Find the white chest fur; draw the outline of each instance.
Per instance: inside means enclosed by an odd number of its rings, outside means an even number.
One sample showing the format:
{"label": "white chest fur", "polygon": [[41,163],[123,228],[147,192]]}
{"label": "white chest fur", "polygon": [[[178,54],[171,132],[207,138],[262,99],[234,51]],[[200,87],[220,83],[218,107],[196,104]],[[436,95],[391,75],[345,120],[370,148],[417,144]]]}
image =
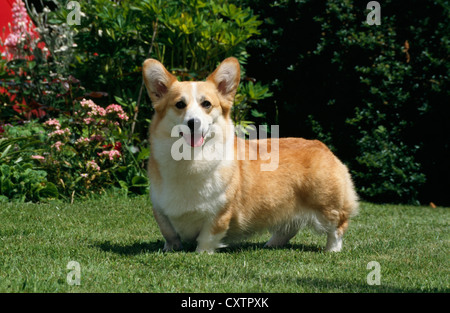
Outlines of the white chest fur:
{"label": "white chest fur", "polygon": [[226,196],[226,191],[227,185],[221,175],[221,169],[231,161],[184,160],[176,161],[171,158],[161,158],[155,153],[162,179],[161,183],[152,185],[151,190],[151,196],[153,204],[158,210],[168,217],[176,231],[180,236],[182,240],[195,240],[204,224],[210,222],[213,217],[224,207],[227,201]]}
{"label": "white chest fur", "polygon": [[[230,125],[223,124],[223,128],[228,130],[227,136],[216,136],[212,139],[222,145],[225,149],[210,149],[206,143],[201,152],[210,154],[208,158],[201,159],[177,160],[171,156],[172,147],[178,138],[159,136],[153,142],[152,147],[153,155],[158,165],[161,181],[156,184],[151,184],[151,196],[154,207],[169,218],[170,222],[182,239],[187,240],[194,240],[204,225],[209,222],[227,203],[226,192],[229,183],[222,175],[224,169],[234,165],[234,128]],[[212,126],[213,130],[221,129],[218,124]]]}

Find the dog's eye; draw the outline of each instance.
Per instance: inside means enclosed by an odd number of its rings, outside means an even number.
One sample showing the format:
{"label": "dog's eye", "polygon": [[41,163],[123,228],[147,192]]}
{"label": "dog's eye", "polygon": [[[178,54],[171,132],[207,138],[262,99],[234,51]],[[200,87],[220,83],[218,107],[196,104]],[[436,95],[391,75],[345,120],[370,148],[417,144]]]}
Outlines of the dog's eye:
{"label": "dog's eye", "polygon": [[178,109],[182,109],[186,107],[186,104],[182,101],[178,101],[175,105]]}
{"label": "dog's eye", "polygon": [[201,103],[202,107],[207,108],[205,109],[209,109],[211,107],[211,103],[208,101],[206,100]]}

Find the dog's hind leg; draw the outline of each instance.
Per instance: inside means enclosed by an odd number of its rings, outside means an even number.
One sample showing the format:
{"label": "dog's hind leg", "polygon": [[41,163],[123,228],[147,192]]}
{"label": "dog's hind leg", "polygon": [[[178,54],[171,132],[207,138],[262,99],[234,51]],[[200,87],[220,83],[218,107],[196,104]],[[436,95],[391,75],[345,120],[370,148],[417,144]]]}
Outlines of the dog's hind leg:
{"label": "dog's hind leg", "polygon": [[163,250],[165,252],[177,250],[181,250],[182,248],[181,240],[173,227],[169,219],[163,214],[154,208],[153,209],[154,216],[157,222],[161,232],[165,240],[165,244]]}
{"label": "dog's hind leg", "polygon": [[324,250],[331,252],[340,252],[342,248],[342,242],[343,242],[342,238],[346,229],[347,229],[348,223],[348,222],[345,218],[345,220],[341,221],[337,228],[336,227],[332,228],[327,231],[327,240],[326,249]]}
{"label": "dog's hind leg", "polygon": [[327,240],[326,249],[324,250],[331,252],[337,252],[341,251],[342,247],[342,236],[338,230],[332,230],[327,233]]}
{"label": "dog's hind leg", "polygon": [[273,231],[272,232],[272,236],[269,241],[265,244],[265,247],[272,248],[280,247],[286,245],[289,241],[291,239],[296,235],[299,229],[299,225],[295,225],[291,224],[293,225],[288,225],[284,227],[279,228]]}

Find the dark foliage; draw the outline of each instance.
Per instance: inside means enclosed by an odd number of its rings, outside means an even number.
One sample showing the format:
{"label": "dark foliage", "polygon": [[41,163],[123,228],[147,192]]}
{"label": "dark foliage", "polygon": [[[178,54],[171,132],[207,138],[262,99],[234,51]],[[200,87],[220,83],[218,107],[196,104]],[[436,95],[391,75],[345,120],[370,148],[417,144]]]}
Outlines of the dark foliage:
{"label": "dark foliage", "polygon": [[247,68],[249,74],[261,79],[263,83],[270,83],[275,97],[262,103],[268,113],[269,123],[279,123],[281,136],[298,136],[321,139],[331,147],[350,167],[362,197],[368,200],[388,202],[434,202],[449,206],[450,200],[446,187],[450,185],[449,142],[450,125],[446,122],[449,102],[448,74],[449,70],[449,28],[448,24],[449,6],[447,1],[381,1],[381,26],[369,26],[366,22],[368,1],[278,1],[274,3],[251,0],[250,5],[264,22],[261,27],[262,35],[253,41]]}

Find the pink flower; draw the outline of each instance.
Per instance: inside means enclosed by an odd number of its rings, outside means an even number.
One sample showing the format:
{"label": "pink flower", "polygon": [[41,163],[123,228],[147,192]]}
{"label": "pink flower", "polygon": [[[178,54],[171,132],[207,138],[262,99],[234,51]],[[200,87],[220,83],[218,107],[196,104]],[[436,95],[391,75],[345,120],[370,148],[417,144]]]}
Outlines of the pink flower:
{"label": "pink flower", "polygon": [[50,119],[48,120],[43,124],[47,126],[52,126],[57,130],[59,130],[61,126],[58,120],[54,119]]}
{"label": "pink flower", "polygon": [[96,106],[96,104],[91,100],[89,100],[83,99],[80,103],[83,108],[90,108],[94,106]]}
{"label": "pink flower", "polygon": [[123,112],[123,110],[121,106],[117,104],[113,104],[109,105],[106,109],[106,112],[109,113],[117,112],[118,113]]}
{"label": "pink flower", "polygon": [[61,146],[65,145],[60,141],[58,141],[50,147],[55,148],[56,148],[57,151],[61,151]]}
{"label": "pink flower", "polygon": [[89,177],[88,176],[88,174],[87,173],[83,173],[79,175],[82,177],[85,178]]}
{"label": "pink flower", "polygon": [[108,151],[104,151],[97,154],[101,157],[108,157],[110,161],[112,161],[116,158],[120,158],[121,155],[119,151],[113,149],[113,150]]}
{"label": "pink flower", "polygon": [[105,116],[106,114],[106,110],[103,108],[97,105],[91,100],[89,100],[83,99],[80,103],[83,108],[91,110],[87,113],[89,117],[101,116]]}
{"label": "pink flower", "polygon": [[106,113],[105,109],[99,106],[98,105],[95,109],[95,110],[92,111],[93,114],[97,116],[105,116],[106,114]]}
{"label": "pink flower", "polygon": [[87,161],[86,166],[87,170],[100,171],[100,166],[93,160],[91,161]]}
{"label": "pink flower", "polygon": [[31,157],[32,159],[41,160],[45,160],[45,157],[38,155],[32,155]]}
{"label": "pink flower", "polygon": [[125,120],[126,122],[129,118],[128,115],[124,112],[122,107],[120,105],[116,104],[112,104],[107,107],[106,108],[106,113],[109,114],[117,114],[117,115],[121,120]]}
{"label": "pink flower", "polygon": [[33,25],[28,15],[24,2],[21,0],[17,0],[13,3],[12,10],[12,19],[13,17],[12,26],[9,27],[11,31],[5,40],[4,44],[5,48],[5,53],[7,60],[10,60],[22,58],[18,45],[18,44],[22,42],[26,42],[26,46],[33,46],[37,44],[37,35],[32,31]]}
{"label": "pink flower", "polygon": [[81,137],[75,141],[75,145],[80,146],[85,146],[89,144],[90,140],[89,138]]}
{"label": "pink flower", "polygon": [[95,119],[94,119],[90,117],[86,118],[83,119],[83,120],[86,125],[88,125],[95,122]]}
{"label": "pink flower", "polygon": [[69,129],[67,128],[63,129],[58,129],[48,134],[48,137],[61,136],[70,135],[71,133]]}

